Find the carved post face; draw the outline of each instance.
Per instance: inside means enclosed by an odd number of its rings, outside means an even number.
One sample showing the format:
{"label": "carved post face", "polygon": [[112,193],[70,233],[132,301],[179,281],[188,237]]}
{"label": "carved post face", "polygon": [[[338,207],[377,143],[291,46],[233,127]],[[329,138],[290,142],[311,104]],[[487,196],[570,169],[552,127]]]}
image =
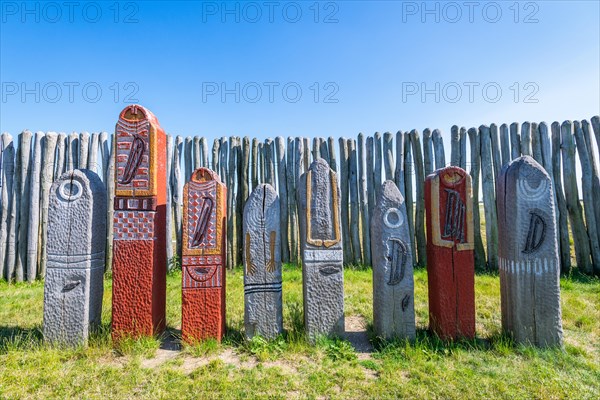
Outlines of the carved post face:
{"label": "carved post face", "polygon": [[528,155],[516,159],[502,169],[497,186],[497,204],[499,220],[499,265],[501,289],[502,319],[503,329],[513,335],[516,342],[540,346],[562,345],[562,331],[559,278],[560,268],[558,246],[556,236],[556,224],[552,181],[541,165]]}
{"label": "carved post face", "polygon": [[311,165],[308,171],[301,176],[297,190],[299,210],[302,262],[305,329],[310,340],[314,340],[318,335],[339,334],[344,333],[343,257],[341,235],[339,190],[335,172],[331,170],[325,160],[317,159]]}
{"label": "carved post face", "polygon": [[74,346],[87,343],[89,331],[100,324],[103,292],[103,277],[105,262],[106,224],[106,193],[104,185],[96,173],[86,170],[74,170],[64,174],[51,186],[48,215],[47,268],[44,287],[44,319],[43,328],[45,340],[54,343],[70,344]]}
{"label": "carved post face", "polygon": [[430,324],[430,329],[440,337],[446,339],[456,338],[461,336],[471,338],[475,336],[474,271],[474,241],[471,178],[467,172],[458,167],[447,167],[436,171],[426,178],[425,199],[427,222],[427,247]]}
{"label": "carved post face", "polygon": [[227,211],[226,207],[227,189],[215,172],[206,168],[200,168],[192,173],[191,179],[184,187],[183,230],[182,267],[182,338],[189,343],[208,338],[214,338],[220,341],[225,332],[225,271],[226,221]]}
{"label": "carved post face", "polygon": [[113,248],[113,296],[112,333],[115,340],[125,335],[137,336],[158,334],[165,328],[166,277],[166,136],[157,119],[150,111],[139,105],[130,105],[122,111],[116,126],[114,149],[115,153],[114,243]]}
{"label": "carved post face", "polygon": [[407,220],[406,206],[402,195],[392,180],[387,180],[381,187],[380,196],[371,221],[371,245],[373,256],[373,294],[374,330],[378,336],[389,339],[395,337],[414,339],[416,334],[415,327],[413,265],[413,251],[410,246],[410,236]]}
{"label": "carved post face", "polygon": [[260,335],[268,339],[273,339],[283,331],[282,312],[282,289],[280,221],[280,210],[279,197],[271,185],[261,184],[253,191],[246,202],[243,219],[244,255],[245,328],[247,337],[251,338],[255,335]]}

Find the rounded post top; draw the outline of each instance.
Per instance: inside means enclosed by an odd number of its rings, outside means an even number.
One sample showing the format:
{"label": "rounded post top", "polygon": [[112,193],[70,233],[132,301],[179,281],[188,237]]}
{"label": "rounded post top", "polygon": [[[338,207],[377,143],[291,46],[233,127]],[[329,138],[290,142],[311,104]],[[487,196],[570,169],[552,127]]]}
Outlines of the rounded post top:
{"label": "rounded post top", "polygon": [[217,183],[221,183],[219,175],[214,171],[208,168],[200,167],[193,172],[191,177],[191,181],[201,183],[212,181],[216,181]]}

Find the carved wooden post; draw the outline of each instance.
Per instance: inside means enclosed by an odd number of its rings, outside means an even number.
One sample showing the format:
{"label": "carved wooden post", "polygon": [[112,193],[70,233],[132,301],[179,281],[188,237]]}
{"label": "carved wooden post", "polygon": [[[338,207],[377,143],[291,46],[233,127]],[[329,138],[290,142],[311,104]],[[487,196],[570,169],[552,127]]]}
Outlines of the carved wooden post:
{"label": "carved wooden post", "polygon": [[504,168],[498,183],[497,205],[502,227],[499,238],[502,323],[503,329],[512,334],[516,342],[543,346],[562,345],[562,332],[559,279],[559,258],[557,245],[552,182],[549,176],[533,158],[525,156],[513,161]]}
{"label": "carved wooden post", "polygon": [[569,223],[571,227],[576,257],[576,263],[578,268],[585,273],[592,274],[593,270],[590,258],[590,244],[588,235],[586,231],[582,213],[582,209],[580,201],[576,179],[572,178],[576,176],[575,157],[575,145],[572,132],[572,125],[571,121],[564,121],[561,127],[563,172],[563,177],[564,189],[569,218]]}
{"label": "carved wooden post", "polygon": [[495,197],[495,191],[493,175],[493,163],[490,152],[491,148],[490,128],[483,124],[479,129],[480,134],[482,182],[482,188],[486,226],[487,261],[489,270],[496,271],[498,270],[497,258],[498,222],[497,217]]}
{"label": "carved wooden post", "polygon": [[214,338],[220,342],[225,332],[225,300],[226,292],[225,255],[227,220],[227,189],[215,172],[206,168],[200,168],[193,172],[191,179],[184,188],[182,280],[182,337],[186,342],[191,343],[208,338]]}
{"label": "carved wooden post", "polygon": [[344,303],[342,239],[341,235],[339,190],[335,173],[322,158],[313,162],[309,170],[300,177],[297,193],[300,219],[300,230],[302,263],[305,330],[310,341],[314,341],[320,335],[344,333]]}
{"label": "carved wooden post", "polygon": [[551,126],[552,134],[552,159],[553,181],[553,185],[555,189],[556,199],[558,210],[558,219],[557,226],[559,233],[559,241],[561,256],[561,273],[568,273],[571,268],[571,263],[570,246],[568,228],[568,214],[565,196],[563,191],[561,165],[561,128],[559,122],[553,122]]}
{"label": "carved wooden post", "polygon": [[127,107],[120,113],[116,128],[114,148],[115,154],[115,180],[113,266],[113,297],[112,332],[113,340],[118,340],[125,336],[147,336],[161,333],[165,327],[166,277],[166,210],[167,178],[166,173],[167,151],[167,141],[166,136],[157,119],[150,111],[140,105],[132,105]]}
{"label": "carved wooden post", "polygon": [[359,211],[358,181],[357,170],[357,160],[356,141],[353,139],[348,139],[347,143],[348,153],[348,181],[350,201],[350,237],[352,245],[352,258],[354,263],[363,264],[359,230],[359,220],[360,216]]}
{"label": "carved wooden post", "polygon": [[427,178],[425,188],[425,201],[427,213],[427,234],[429,305],[430,329],[443,339],[454,339],[461,336],[473,338],[475,334],[474,271],[473,255],[474,241],[471,178],[465,171],[457,167],[448,167],[437,171]]}
{"label": "carved wooden post", "polygon": [[439,129],[434,129],[432,133],[432,139],[434,147],[435,155],[435,169],[444,168],[446,163],[445,158],[445,153],[443,141],[441,133]]}
{"label": "carved wooden post", "polygon": [[100,325],[103,293],[103,279],[105,258],[106,218],[106,189],[98,175],[89,170],[76,170],[67,172],[51,186],[50,194],[48,221],[47,271],[44,288],[44,312],[43,327],[44,339],[51,343],[59,343],[74,346],[87,344],[89,333]]}
{"label": "carved wooden post", "polygon": [[484,248],[481,234],[480,221],[479,198],[480,166],[481,162],[480,151],[480,138],[478,130],[475,128],[470,128],[468,131],[470,141],[471,165],[470,175],[472,183],[473,211],[474,245],[474,258],[475,266],[480,267],[485,267],[486,261]]}
{"label": "carved wooden post", "polygon": [[394,337],[414,339],[416,335],[414,305],[413,256],[413,250],[410,246],[410,233],[408,229],[405,203],[402,195],[392,180],[387,180],[383,185],[378,203],[374,211],[373,219],[370,225],[373,254],[373,318],[374,330],[377,336],[389,339]]}
{"label": "carved wooden post", "polygon": [[521,151],[521,138],[519,132],[519,124],[515,122],[516,123],[511,123],[510,128],[511,159],[515,159],[521,156]]}
{"label": "carved wooden post", "polygon": [[31,283],[35,280],[38,273],[38,252],[39,234],[40,212],[40,180],[43,151],[42,146],[42,141],[45,135],[42,131],[35,134],[31,163],[30,203],[29,220],[27,230],[27,236],[22,239],[27,241],[27,256],[26,261],[27,281]]}
{"label": "carved wooden post", "polygon": [[424,199],[424,188],[425,176],[423,170],[424,166],[420,140],[418,131],[414,130],[410,132],[412,149],[414,155],[416,193],[415,221],[416,249],[416,253],[418,256],[418,265],[423,266],[427,264],[426,255],[425,220]]}
{"label": "carved wooden post", "polygon": [[372,265],[370,227],[370,216],[368,210],[367,177],[366,179],[366,159],[365,155],[366,149],[365,137],[363,133],[359,133],[358,138],[358,161],[359,177],[358,181],[359,187],[360,207],[360,211],[363,245],[363,257],[365,265]]}
{"label": "carved wooden post", "polygon": [[244,222],[243,226],[244,246],[244,298],[245,307],[244,320],[247,339],[259,334],[266,339],[272,339],[283,332],[282,299],[281,243],[280,226],[280,204],[278,196],[272,186],[265,184],[259,186],[252,192],[244,209]]}
{"label": "carved wooden post", "polygon": [[287,263],[290,259],[290,255],[288,235],[288,212],[287,203],[288,201],[286,173],[286,159],[284,138],[280,136],[275,138],[277,163],[279,197],[278,199],[280,203],[280,243],[281,257],[282,261]]}

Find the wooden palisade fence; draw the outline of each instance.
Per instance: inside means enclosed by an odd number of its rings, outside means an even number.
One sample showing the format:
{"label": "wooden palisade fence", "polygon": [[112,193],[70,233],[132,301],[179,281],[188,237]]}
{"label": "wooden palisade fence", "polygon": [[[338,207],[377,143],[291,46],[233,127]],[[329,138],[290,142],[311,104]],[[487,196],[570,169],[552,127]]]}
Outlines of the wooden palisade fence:
{"label": "wooden palisade fence", "polygon": [[[497,269],[497,247],[498,227],[495,196],[495,182],[503,165],[522,155],[531,155],[545,168],[554,182],[558,241],[561,255],[561,271],[566,274],[575,264],[583,274],[600,275],[600,176],[597,153],[600,143],[600,118],[596,116],[589,120],[548,124],[527,122],[466,128],[454,126],[450,129],[450,147],[449,160],[439,130],[385,132],[367,136],[362,133],[351,139],[282,137],[260,141],[255,138],[225,137],[214,139],[211,146],[205,137],[168,136],[168,225],[170,241],[167,245],[168,255],[174,266],[181,251],[182,187],[195,169],[202,166],[214,169],[228,187],[228,241],[227,266],[240,265],[242,258],[242,213],[245,202],[253,188],[262,183],[272,184],[279,193],[282,220],[281,224],[282,260],[296,264],[299,260],[298,210],[296,203],[296,187],[299,177],[316,157],[324,158],[339,175],[342,200],[342,229],[345,264],[371,264],[371,252],[368,226],[381,183],[387,179],[394,180],[405,198],[409,211],[408,222],[417,265],[426,265],[424,206],[424,178],[436,169],[453,164],[467,170],[473,178],[475,241],[475,263],[478,268]],[[105,133],[49,133],[24,131],[15,138],[7,133],[2,134],[0,145],[0,259],[2,263],[0,279],[15,281],[31,281],[44,276],[48,201],[50,186],[63,172],[75,168],[88,168],[98,173],[107,185],[109,233],[107,240],[107,265],[111,266],[112,248],[112,198],[114,190],[114,162],[111,149],[112,135]],[[575,180],[577,164],[582,172],[581,186]],[[480,199],[484,209],[480,213]],[[479,228],[483,219],[485,228]]]}

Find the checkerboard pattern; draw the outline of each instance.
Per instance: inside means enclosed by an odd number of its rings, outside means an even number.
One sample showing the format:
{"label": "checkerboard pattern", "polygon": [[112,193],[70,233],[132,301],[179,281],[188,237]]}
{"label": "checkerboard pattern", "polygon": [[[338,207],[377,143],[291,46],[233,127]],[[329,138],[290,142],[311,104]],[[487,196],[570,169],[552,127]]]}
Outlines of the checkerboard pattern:
{"label": "checkerboard pattern", "polygon": [[155,212],[147,211],[117,211],[114,215],[114,240],[150,240],[154,239],[154,226]]}
{"label": "checkerboard pattern", "polygon": [[191,248],[191,245],[198,221],[201,209],[205,198],[207,197],[213,199],[213,204],[216,204],[216,184],[213,182],[207,185],[189,185],[187,220],[186,227],[186,233],[188,236],[188,247],[191,249],[207,249],[216,248],[217,244],[216,237],[216,214],[217,206],[214,206],[212,210],[204,239],[199,246]]}

